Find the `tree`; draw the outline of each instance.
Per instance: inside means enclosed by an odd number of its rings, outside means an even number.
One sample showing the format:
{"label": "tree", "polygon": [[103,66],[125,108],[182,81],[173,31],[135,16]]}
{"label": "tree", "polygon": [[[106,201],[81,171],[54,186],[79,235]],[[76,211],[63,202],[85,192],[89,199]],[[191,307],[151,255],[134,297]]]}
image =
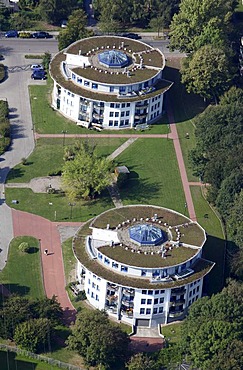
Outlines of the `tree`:
{"label": "tree", "polygon": [[222,106],[235,104],[241,106],[242,108],[243,104],[243,89],[239,88],[235,87],[237,86],[232,86],[229,90],[225,92],[223,96],[220,97],[220,105]]}
{"label": "tree", "polygon": [[156,29],[158,33],[158,38],[159,36],[160,30],[164,28],[162,27],[165,27],[165,21],[163,17],[161,16],[157,16],[159,17],[153,18],[151,19],[149,25],[151,28],[155,28]]}
{"label": "tree", "polygon": [[28,253],[30,251],[31,247],[30,247],[29,243],[25,242],[23,242],[18,246],[20,247],[18,247],[21,252]]}
{"label": "tree", "polygon": [[18,324],[15,330],[14,339],[15,343],[20,347],[29,351],[34,352],[38,352],[46,350],[47,346],[50,341],[52,334],[52,328],[51,324],[49,320],[45,318],[40,318],[38,319],[32,319],[28,321]]}
{"label": "tree", "polygon": [[48,319],[53,326],[55,326],[61,323],[61,320],[63,316],[63,312],[59,302],[58,303],[57,298],[58,297],[54,296],[52,298],[48,298],[46,297],[42,299],[38,299],[33,302],[30,303],[30,306],[32,314],[32,318],[44,318]]}
{"label": "tree", "polygon": [[91,366],[102,365],[108,368],[117,363],[123,363],[126,359],[128,351],[129,338],[127,334],[122,331],[118,326],[111,323],[106,312],[97,310],[93,311],[87,311],[82,311],[78,315],[71,334],[68,339],[68,347],[73,350],[76,350],[80,355],[84,357],[86,363]]}
{"label": "tree", "polygon": [[3,304],[0,310],[0,337],[7,339],[13,339],[14,333],[17,325],[31,318],[31,312],[29,304],[29,300],[27,298],[14,295],[11,295]]}
{"label": "tree", "polygon": [[184,59],[181,71],[182,81],[186,86],[188,93],[193,92],[207,99],[213,99],[217,102],[220,95],[229,88],[233,81],[235,71],[229,58],[230,52],[226,52],[220,48],[216,48],[211,45],[205,45],[199,49],[191,56]]}
{"label": "tree", "polygon": [[[219,369],[219,367],[214,367],[219,357],[221,357],[223,352],[228,351],[233,342],[243,345],[242,338],[243,330],[242,311],[243,307],[242,292],[243,287],[236,283],[232,283],[220,293],[215,295],[210,298],[206,297],[199,300],[192,304],[188,316],[182,326],[182,342],[185,353],[189,355],[193,364],[203,370],[210,369]],[[240,352],[239,357],[242,356]]]}
{"label": "tree", "polygon": [[62,177],[62,181],[63,187],[69,198],[72,200],[83,198],[94,198],[98,194],[99,194],[111,183],[112,179],[111,175],[112,165],[110,161],[105,158],[100,158],[92,147],[86,143],[81,143],[79,149],[75,149],[75,155],[73,160],[66,161],[63,168]]}
{"label": "tree", "polygon": [[42,63],[45,69],[48,70],[49,70],[49,66],[51,59],[51,53],[47,52],[45,52],[43,58]]}
{"label": "tree", "polygon": [[150,359],[147,355],[142,353],[138,353],[131,357],[131,358],[127,364],[126,363],[126,368],[129,370],[154,370],[158,367],[157,366],[154,360]]}
{"label": "tree", "polygon": [[196,51],[203,46],[209,44],[219,48],[225,45],[225,41],[227,40],[227,36],[230,31],[230,23],[234,9],[237,4],[236,0],[182,0],[180,6],[179,13],[174,15],[170,28],[170,50],[179,49],[181,52],[192,53]]}
{"label": "tree", "polygon": [[58,46],[60,51],[72,43],[80,39],[94,35],[92,34],[94,33],[86,28],[87,24],[87,17],[83,9],[78,9],[73,11],[71,15],[69,16],[67,26],[66,28],[60,31],[58,38]]}

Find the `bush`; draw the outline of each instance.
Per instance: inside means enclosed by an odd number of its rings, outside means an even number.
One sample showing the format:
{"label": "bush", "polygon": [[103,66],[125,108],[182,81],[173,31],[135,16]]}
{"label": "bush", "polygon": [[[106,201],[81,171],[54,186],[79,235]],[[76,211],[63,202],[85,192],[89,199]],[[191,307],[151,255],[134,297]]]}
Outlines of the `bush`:
{"label": "bush", "polygon": [[[1,121],[6,118],[8,118],[9,111],[8,102],[4,100],[0,100],[0,121]],[[0,65],[1,67],[1,63]]]}
{"label": "bush", "polygon": [[5,69],[3,64],[1,62],[0,67],[0,82],[2,82],[4,80],[5,76]]}
{"label": "bush", "polygon": [[25,253],[29,253],[31,249],[30,245],[26,242],[22,242],[19,246],[20,247],[18,247],[20,251]]}
{"label": "bush", "polygon": [[6,120],[1,120],[0,123],[0,136],[6,137],[10,137],[10,127],[9,120],[5,119]]}
{"label": "bush", "polygon": [[85,291],[83,290],[84,291],[79,291],[75,298],[75,302],[82,301],[87,299]]}

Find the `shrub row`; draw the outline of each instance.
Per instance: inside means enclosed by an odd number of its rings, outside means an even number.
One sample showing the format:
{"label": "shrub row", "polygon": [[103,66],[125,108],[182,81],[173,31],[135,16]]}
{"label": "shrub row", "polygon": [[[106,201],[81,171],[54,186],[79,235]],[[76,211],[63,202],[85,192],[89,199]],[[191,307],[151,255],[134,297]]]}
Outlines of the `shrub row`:
{"label": "shrub row", "polygon": [[0,83],[4,80],[5,74],[5,69],[3,64],[1,62],[0,67]]}
{"label": "shrub row", "polygon": [[8,116],[9,112],[8,102],[3,100],[0,100],[0,154],[2,154],[7,148],[10,144],[11,139],[10,138],[10,124]]}

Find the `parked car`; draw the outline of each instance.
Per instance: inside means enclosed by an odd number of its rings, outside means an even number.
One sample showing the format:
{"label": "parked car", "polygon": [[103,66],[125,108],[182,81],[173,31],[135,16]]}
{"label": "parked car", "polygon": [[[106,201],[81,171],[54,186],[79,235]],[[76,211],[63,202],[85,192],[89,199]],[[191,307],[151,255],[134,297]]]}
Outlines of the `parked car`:
{"label": "parked car", "polygon": [[142,38],[141,37],[141,36],[137,34],[133,33],[125,33],[121,35],[124,37],[125,37],[137,40]]}
{"label": "parked car", "polygon": [[31,66],[31,70],[36,71],[43,71],[44,69],[44,67],[40,64],[32,64]]}
{"label": "parked car", "polygon": [[5,33],[5,37],[8,38],[12,37],[15,38],[19,36],[18,31],[14,30],[10,30]]}
{"label": "parked car", "polygon": [[42,31],[38,31],[40,32],[36,32],[32,34],[32,37],[37,39],[46,38],[52,38],[52,34],[51,36],[48,32]]}
{"label": "parked car", "polygon": [[66,28],[67,26],[67,20],[62,20],[61,24],[61,28]]}
{"label": "parked car", "polygon": [[35,80],[45,80],[46,78],[46,72],[42,70],[36,70],[31,74],[31,78]]}

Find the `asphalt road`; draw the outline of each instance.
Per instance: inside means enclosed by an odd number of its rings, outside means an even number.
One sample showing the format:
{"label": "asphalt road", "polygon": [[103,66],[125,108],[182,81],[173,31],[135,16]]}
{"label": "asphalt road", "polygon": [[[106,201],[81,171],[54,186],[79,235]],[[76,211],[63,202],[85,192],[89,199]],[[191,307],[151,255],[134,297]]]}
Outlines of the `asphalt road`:
{"label": "asphalt road", "polygon": [[3,54],[5,56],[10,56],[14,54],[42,54],[45,52],[49,52],[52,54],[58,53],[58,43],[55,38],[49,39],[32,39],[10,38],[0,38],[0,54]]}

